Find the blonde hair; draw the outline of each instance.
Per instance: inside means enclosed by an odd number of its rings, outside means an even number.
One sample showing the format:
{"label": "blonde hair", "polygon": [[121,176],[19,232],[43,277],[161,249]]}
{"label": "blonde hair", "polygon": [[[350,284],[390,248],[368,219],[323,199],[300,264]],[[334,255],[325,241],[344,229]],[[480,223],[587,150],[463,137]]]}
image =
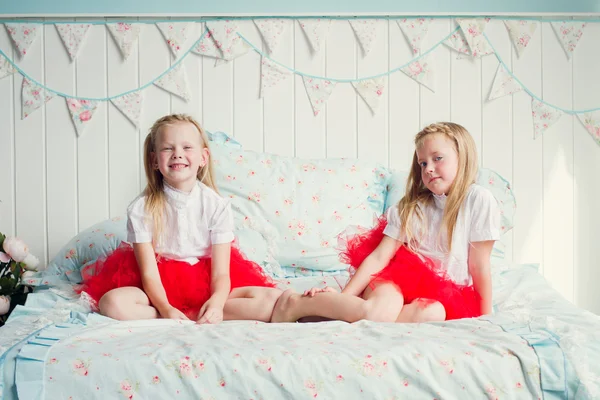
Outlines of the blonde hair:
{"label": "blonde hair", "polygon": [[[179,123],[189,123],[195,126],[199,133],[203,143],[203,148],[209,149],[207,135],[198,122],[190,116],[183,114],[173,114],[162,117],[154,123],[144,141],[144,165],[147,183],[143,193],[146,197],[145,210],[152,220],[154,229],[153,242],[154,244],[158,243],[163,231],[163,216],[166,204],[166,198],[164,192],[164,185],[162,173],[155,166],[156,161],[153,155],[157,139],[162,129],[167,126]],[[199,167],[197,174],[197,179],[218,193],[214,178],[212,162],[209,152],[208,161],[205,166]]]}
{"label": "blonde hair", "polygon": [[[447,122],[439,122],[427,126],[415,136],[414,142],[417,149],[421,147],[428,136],[433,135],[441,135],[451,141],[458,156],[458,167],[456,176],[449,190],[445,207],[443,212],[442,227],[446,227],[448,242],[448,250],[451,251],[453,233],[460,209],[466,198],[469,186],[475,183],[478,171],[478,160],[475,142],[470,134],[465,128],[458,124]],[[424,221],[424,215],[418,203],[429,205],[433,203],[433,193],[427,188],[422,180],[421,171],[416,150],[415,149],[411,169],[407,180],[405,196],[400,200],[398,205],[400,221],[405,234],[409,249],[414,252],[418,252],[418,242],[419,236],[424,236],[427,231],[427,221]],[[419,232],[412,232],[414,218],[418,218],[421,227]]]}

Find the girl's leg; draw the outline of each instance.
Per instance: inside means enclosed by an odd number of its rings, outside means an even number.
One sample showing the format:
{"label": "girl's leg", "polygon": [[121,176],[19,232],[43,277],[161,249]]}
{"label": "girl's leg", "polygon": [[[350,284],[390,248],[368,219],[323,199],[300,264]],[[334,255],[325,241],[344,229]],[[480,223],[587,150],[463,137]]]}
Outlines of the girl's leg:
{"label": "girl's leg", "polygon": [[160,317],[156,309],[151,305],[148,297],[142,290],[136,287],[121,287],[109,291],[103,295],[98,304],[101,314],[119,320],[153,319]]}
{"label": "girl's leg", "polygon": [[278,289],[265,287],[240,287],[232,290],[225,304],[223,315],[225,320],[256,320],[266,322],[270,322],[274,307],[282,292]]}
{"label": "girl's leg", "polygon": [[431,322],[444,321],[446,317],[444,306],[440,302],[430,299],[418,298],[409,304],[404,306],[398,316],[395,322],[405,323],[409,323],[413,322],[417,323],[424,322]]}
{"label": "girl's leg", "polygon": [[403,304],[403,297],[396,285],[389,283],[381,283],[373,290],[367,288],[363,294],[363,298],[346,294],[329,292],[319,293],[313,297],[304,296],[291,290],[285,291],[277,302],[271,322],[294,322],[301,318],[309,316],[319,316],[349,322],[353,322],[363,319],[382,322],[394,322],[399,314]]}

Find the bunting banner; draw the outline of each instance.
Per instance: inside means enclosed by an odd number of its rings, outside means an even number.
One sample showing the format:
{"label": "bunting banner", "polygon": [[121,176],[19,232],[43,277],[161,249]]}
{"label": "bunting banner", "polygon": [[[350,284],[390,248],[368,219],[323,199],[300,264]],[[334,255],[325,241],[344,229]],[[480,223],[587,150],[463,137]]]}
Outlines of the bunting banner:
{"label": "bunting banner", "polygon": [[519,57],[523,54],[538,27],[538,21],[518,20],[505,20],[504,23],[507,28],[511,41]]}
{"label": "bunting banner", "polygon": [[600,145],[600,111],[588,112],[590,113],[578,114],[577,116],[585,128],[598,145]]}
{"label": "bunting banner", "polygon": [[468,44],[470,52],[473,57],[479,57],[488,51],[488,43],[483,34],[489,20],[486,18],[470,18],[466,19],[458,19],[456,20],[460,27],[464,37]]}
{"label": "bunting banner", "polygon": [[230,60],[232,55],[232,49],[238,37],[237,32],[238,27],[236,20],[220,20],[214,21],[206,22],[206,26],[214,43],[221,54],[221,58]]}
{"label": "bunting banner", "polygon": [[314,78],[306,76],[303,76],[303,81],[310,101],[313,109],[314,116],[317,116],[329,98],[337,83],[329,80]]}
{"label": "bunting banner", "polygon": [[326,39],[327,35],[328,35],[332,19],[324,19],[320,18],[318,19],[298,19],[298,21],[305,34],[314,53],[318,53],[320,51],[321,45]]}
{"label": "bunting banner", "polygon": [[271,19],[255,19],[254,22],[261,34],[263,40],[266,45],[269,54],[272,54],[275,49],[277,48],[285,31],[289,29],[293,21],[290,19],[285,19],[273,18]]}
{"label": "bunting banner", "polygon": [[516,82],[514,78],[505,68],[503,64],[499,64],[490,93],[488,100],[493,100],[507,95],[511,95],[522,90],[522,86]]}
{"label": "bunting banner", "polygon": [[583,34],[586,23],[566,21],[560,22],[550,22],[568,58],[570,58]]}
{"label": "bunting banner", "polygon": [[398,25],[404,34],[410,45],[413,51],[413,55],[418,55],[421,50],[421,44],[427,35],[430,25],[433,20],[432,18],[417,18],[415,19],[402,19],[397,21]]}
{"label": "bunting banner", "polygon": [[480,53],[476,56],[471,53],[470,47],[461,29],[451,35],[444,43],[447,46],[459,53],[457,58],[461,58],[461,56],[480,57],[491,54],[493,54],[493,51],[486,40],[482,45],[482,49],[480,49]]}
{"label": "bunting banner", "polygon": [[378,78],[370,79],[356,82],[352,82],[352,84],[355,88],[358,93],[369,107],[374,114],[375,114],[380,104],[383,93],[386,83],[386,77],[382,77]]}
{"label": "bunting banner", "polygon": [[373,44],[376,39],[377,33],[377,28],[380,24],[380,20],[376,19],[356,19],[348,21],[354,31],[357,38],[363,51],[363,56],[366,56],[370,51]]}
{"label": "bunting banner", "polygon": [[187,22],[176,22],[174,23],[156,23],[157,27],[158,27],[170,48],[174,56],[177,58],[180,53],[184,50],[183,47],[187,41],[189,32],[191,28],[191,24]]}
{"label": "bunting banner", "polygon": [[107,24],[107,27],[119,49],[124,59],[127,60],[131,53],[134,45],[136,43],[141,31],[141,24],[117,23],[113,23],[111,24]]}
{"label": "bunting banner", "polygon": [[260,98],[264,97],[272,88],[276,86],[281,82],[287,79],[291,72],[285,68],[267,58],[262,57],[261,64],[261,85]]}
{"label": "bunting banner", "polygon": [[99,101],[86,100],[82,100],[71,98],[66,99],[69,112],[70,112],[72,120],[77,132],[77,136],[81,136],[84,132],[87,126],[90,122],[99,104]]}
{"label": "bunting banner", "polygon": [[11,38],[16,49],[19,53],[21,58],[25,57],[32,44],[37,37],[39,31],[44,25],[36,24],[5,23],[5,26]]}
{"label": "bunting banner", "polygon": [[111,99],[111,102],[137,127],[139,127],[140,118],[142,109],[143,99],[142,92],[135,92],[129,93],[115,99]]}
{"label": "bunting banner", "polygon": [[551,126],[562,116],[563,112],[557,109],[551,107],[545,104],[534,98],[532,98],[532,113],[534,129],[534,139],[538,138],[541,135]]}
{"label": "bunting banner", "polygon": [[27,79],[23,77],[22,86],[22,119],[26,118],[56,95],[52,92],[50,92]]}
{"label": "bunting banner", "polygon": [[87,34],[92,24],[55,24],[57,30],[67,50],[72,61],[75,60],[83,42],[84,42]]}
{"label": "bunting banner", "polygon": [[430,61],[430,54],[426,54],[428,55],[422,57],[400,70],[404,73],[433,92],[435,92],[435,88],[434,75],[431,62]]}
{"label": "bunting banner", "polygon": [[15,73],[16,71],[15,69],[9,61],[8,59],[1,55],[0,56],[0,79],[11,75]]}
{"label": "bunting banner", "polygon": [[154,82],[154,85],[178,96],[186,101],[189,101],[191,97],[186,70],[181,61],[174,68]]}

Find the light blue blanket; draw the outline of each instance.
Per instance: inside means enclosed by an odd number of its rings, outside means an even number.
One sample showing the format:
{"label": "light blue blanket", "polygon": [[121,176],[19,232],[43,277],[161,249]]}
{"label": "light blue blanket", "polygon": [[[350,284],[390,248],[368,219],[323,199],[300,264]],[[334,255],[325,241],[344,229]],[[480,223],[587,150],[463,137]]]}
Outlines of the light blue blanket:
{"label": "light blue blanket", "polygon": [[[533,266],[519,266],[504,270],[497,266],[494,275],[494,316],[477,319],[430,324],[385,324],[362,321],[354,324],[327,322],[315,324],[269,324],[250,322],[228,322],[213,326],[201,326],[188,322],[161,320],[120,323],[97,315],[80,313],[75,299],[64,299],[56,293],[45,293],[31,299],[0,332],[0,346],[4,346],[2,361],[4,397],[29,399],[156,398],[266,398],[384,399],[403,398],[506,398],[515,399],[546,398],[599,398],[600,391],[600,318],[567,302],[551,289]],[[71,318],[62,323],[33,322],[36,314],[32,309],[45,310],[50,306],[54,313],[71,311]],[[28,323],[40,332],[23,334],[11,341],[4,339],[5,332],[13,334],[18,321]],[[312,286],[315,278],[288,282],[299,290]],[[328,284],[336,283],[331,277],[321,278]]]}

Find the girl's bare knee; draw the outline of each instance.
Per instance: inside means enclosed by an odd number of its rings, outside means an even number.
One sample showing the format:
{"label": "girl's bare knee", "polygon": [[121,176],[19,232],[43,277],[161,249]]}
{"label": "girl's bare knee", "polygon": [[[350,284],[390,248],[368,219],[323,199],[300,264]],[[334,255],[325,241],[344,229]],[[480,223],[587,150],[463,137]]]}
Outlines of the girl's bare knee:
{"label": "girl's bare knee", "polygon": [[119,301],[119,294],[113,290],[111,290],[102,296],[98,304],[99,310],[102,315],[115,319],[120,320],[124,320],[124,312],[123,308],[122,301]]}
{"label": "girl's bare knee", "polygon": [[446,317],[445,307],[438,301],[430,299],[423,299],[419,298],[413,302],[417,305],[414,316],[415,322],[429,322],[444,321]]}

